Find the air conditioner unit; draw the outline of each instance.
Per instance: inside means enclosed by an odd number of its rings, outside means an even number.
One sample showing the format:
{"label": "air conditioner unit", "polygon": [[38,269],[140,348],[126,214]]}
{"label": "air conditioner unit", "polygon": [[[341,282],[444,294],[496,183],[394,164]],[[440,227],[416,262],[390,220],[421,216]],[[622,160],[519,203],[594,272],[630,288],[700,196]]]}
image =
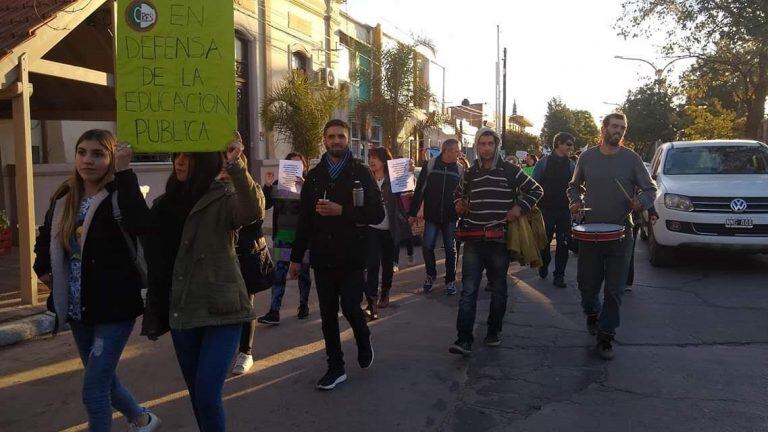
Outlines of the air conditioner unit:
{"label": "air conditioner unit", "polygon": [[318,72],[318,80],[326,86],[332,88],[338,88],[338,82],[334,70],[329,68],[321,68]]}

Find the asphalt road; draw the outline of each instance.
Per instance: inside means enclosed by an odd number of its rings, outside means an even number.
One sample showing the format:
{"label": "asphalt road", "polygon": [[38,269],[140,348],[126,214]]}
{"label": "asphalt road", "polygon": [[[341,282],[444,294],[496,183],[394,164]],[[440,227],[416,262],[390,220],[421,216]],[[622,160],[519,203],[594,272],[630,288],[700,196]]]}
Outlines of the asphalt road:
{"label": "asphalt road", "polygon": [[[281,326],[256,330],[254,355],[258,362],[248,374],[228,379],[225,389],[228,427],[232,431],[583,431],[606,430],[637,431],[767,431],[768,423],[768,257],[702,253],[682,254],[680,267],[659,270],[648,266],[645,246],[639,246],[635,289],[624,297],[622,325],[618,330],[615,360],[608,362],[597,359],[580,310],[575,280],[575,259],[572,255],[566,277],[569,287],[562,290],[539,278],[535,270],[510,266],[510,299],[501,348],[487,348],[477,343],[469,360],[449,354],[446,349],[454,339],[457,297],[444,297],[440,283],[430,295],[419,294],[424,266],[407,267],[395,276],[394,303],[372,326],[376,359],[372,368],[364,371],[356,367],[354,342],[344,324],[349,380],[330,393],[314,390],[314,383],[324,372],[324,352],[314,292],[310,320],[296,320],[297,295],[294,281],[289,285]],[[85,430],[85,412],[80,401],[81,369],[70,333],[44,338],[0,350],[0,431]],[[119,376],[143,404],[152,408],[164,420],[163,431],[196,431],[190,405],[168,336],[154,343],[139,337],[136,330],[120,362]],[[475,338],[483,339],[488,306],[488,293],[482,292]],[[267,309],[267,292],[256,298],[258,311]],[[116,415],[114,430],[125,430],[125,420]]]}

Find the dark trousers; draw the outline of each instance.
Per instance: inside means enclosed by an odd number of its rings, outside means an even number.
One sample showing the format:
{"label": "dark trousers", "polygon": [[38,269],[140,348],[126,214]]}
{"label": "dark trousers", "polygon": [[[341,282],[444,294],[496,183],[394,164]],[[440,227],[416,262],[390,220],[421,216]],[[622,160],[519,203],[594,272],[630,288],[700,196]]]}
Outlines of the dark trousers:
{"label": "dark trousers", "polygon": [[335,268],[337,269],[315,269],[315,279],[317,290],[328,365],[330,369],[343,370],[344,364],[340,338],[338,318],[339,303],[341,305],[342,313],[349,323],[359,347],[362,341],[367,341],[370,334],[360,303],[363,295],[364,277],[362,269]]}
{"label": "dark trousers", "polygon": [[394,265],[399,265],[400,254],[402,245],[405,245],[407,254],[410,257],[414,255],[414,240],[412,236],[408,238],[403,240],[400,244],[395,247],[394,260]]}
{"label": "dark trousers", "polygon": [[553,277],[564,277],[564,274],[568,259],[568,244],[570,240],[571,220],[571,215],[568,208],[560,209],[548,209],[542,208],[542,213],[546,229],[547,245],[541,252],[542,258],[542,268],[547,269],[552,260],[550,245],[551,239],[555,234],[556,242],[555,265]]}
{"label": "dark trousers", "polygon": [[509,255],[504,242],[468,241],[464,243],[464,251],[462,263],[462,285],[457,322],[458,340],[473,343],[473,329],[475,321],[478,292],[484,269],[487,274],[488,283],[492,288],[490,308],[488,320],[488,332],[500,332],[502,328],[502,321],[506,311],[507,301],[507,273],[510,261]]}
{"label": "dark trousers", "polygon": [[171,333],[178,362],[189,391],[193,409],[200,432],[222,432],[226,430],[223,400],[223,386],[233,359],[241,332],[241,323],[227,325],[211,326],[180,330],[172,330]]}
{"label": "dark trousers", "polygon": [[[251,354],[253,337],[255,330],[256,324],[256,320],[252,320],[243,323],[241,333],[239,347],[239,352],[246,354]],[[252,305],[253,303],[254,295],[249,295],[250,301]]]}
{"label": "dark trousers", "polygon": [[641,227],[639,223],[638,223],[633,226],[632,232],[633,240],[632,249],[629,267],[627,281],[626,285],[630,286],[634,284],[634,273],[635,275],[634,266],[634,258],[636,243],[639,233]]}
{"label": "dark trousers", "polygon": [[[588,315],[599,315],[599,330],[601,334],[611,336],[615,335],[615,330],[620,324],[620,311],[621,301],[627,279],[629,264],[632,255],[633,239],[630,232],[623,240],[607,242],[579,242],[578,269],[577,279],[581,296],[581,303],[584,313]],[[600,291],[604,284],[604,292],[602,304],[599,298]]]}
{"label": "dark trousers", "polygon": [[392,287],[393,272],[394,248],[395,246],[392,237],[391,232],[387,230],[381,230],[369,227],[367,235],[367,263],[366,286],[365,293],[367,300],[374,301],[378,298],[379,274],[379,269],[381,269],[381,284],[382,290],[388,290]]}

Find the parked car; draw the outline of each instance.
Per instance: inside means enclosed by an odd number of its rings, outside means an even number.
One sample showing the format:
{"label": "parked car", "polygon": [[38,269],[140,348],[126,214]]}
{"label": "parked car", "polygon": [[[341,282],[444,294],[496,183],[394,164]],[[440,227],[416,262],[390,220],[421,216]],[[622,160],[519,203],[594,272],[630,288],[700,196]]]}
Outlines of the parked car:
{"label": "parked car", "polygon": [[660,218],[648,230],[651,265],[660,266],[674,264],[677,248],[710,248],[751,253],[768,253],[768,145],[756,141],[736,140],[716,140],[710,141],[673,142],[664,144],[657,149],[651,165],[651,173],[658,185],[659,191],[654,207]]}

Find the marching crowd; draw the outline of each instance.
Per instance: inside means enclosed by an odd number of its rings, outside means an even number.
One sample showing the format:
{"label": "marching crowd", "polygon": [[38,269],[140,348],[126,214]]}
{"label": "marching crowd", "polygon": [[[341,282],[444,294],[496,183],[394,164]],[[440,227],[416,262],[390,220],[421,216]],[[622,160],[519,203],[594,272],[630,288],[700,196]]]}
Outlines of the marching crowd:
{"label": "marching crowd", "polygon": [[[578,283],[588,331],[596,337],[596,353],[605,360],[614,357],[612,342],[620,322],[620,307],[634,247],[632,213],[649,209],[657,190],[638,155],[621,145],[627,125],[625,116],[613,113],[603,119],[601,143],[583,152],[575,163],[571,158],[575,138],[567,133],[556,134],[550,155],[526,161],[527,171],[501,156],[501,139],[492,129],[480,128],[475,139],[476,161],[467,162],[456,139],[444,140],[440,154],[423,165],[413,193],[394,193],[386,165],[393,155],[385,148],[372,148],[366,165],[353,157],[349,147],[349,126],[342,120],[329,120],[322,133],[326,153],[312,170],[303,155],[291,152],[286,158],[303,164],[300,196],[285,196],[271,174],[262,187],[249,176],[239,135],[229,142],[225,153],[176,153],[164,194],[147,206],[130,165],[132,150],[105,130],[88,130],[77,140],[73,175],[55,192],[35,246],[35,272],[52,290],[48,306],[56,315],[57,330],[69,325],[85,369],[82,395],[92,431],[110,431],[113,407],[125,416],[134,431],[157,431],[162,420],[139,404],[115,373],[118,362],[138,317],[143,315],[142,334],[154,340],[169,332],[200,431],[225,431],[222,391],[228,373],[243,374],[253,365],[251,346],[256,323],[278,325],[287,279],[299,279],[298,319],[308,318],[312,279],[317,292],[328,370],[317,382],[318,389],[330,390],[347,379],[338,323],[339,307],[354,332],[359,367],[370,368],[375,356],[368,322],[389,306],[394,272],[398,270],[401,244],[413,263],[413,228],[423,215],[424,293],[432,291],[437,277],[435,250],[438,234],[445,249],[445,295],[460,294],[456,324],[457,338],[449,347],[451,354],[471,355],[479,287],[485,271],[492,298],[484,343],[491,347],[502,344],[502,324],[507,304],[507,274],[510,261],[521,258],[510,252],[510,244],[520,244],[513,226],[542,227],[532,261],[546,279],[552,259],[549,242],[557,238],[552,284],[563,289],[572,229],[591,239],[578,242]],[[269,309],[260,317],[253,309],[253,293],[272,288]],[[261,227],[268,207],[273,209],[272,249],[268,248]],[[456,287],[457,246],[462,246],[462,286]]]}

